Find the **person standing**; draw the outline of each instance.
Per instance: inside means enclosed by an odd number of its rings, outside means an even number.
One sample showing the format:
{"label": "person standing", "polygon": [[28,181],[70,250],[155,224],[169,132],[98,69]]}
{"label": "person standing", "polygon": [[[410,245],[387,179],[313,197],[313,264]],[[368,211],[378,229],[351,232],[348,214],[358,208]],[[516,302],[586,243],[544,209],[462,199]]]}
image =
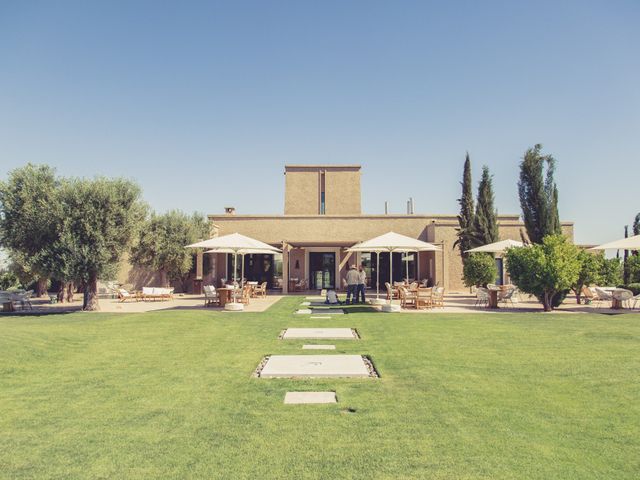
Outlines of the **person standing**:
{"label": "person standing", "polygon": [[347,293],[346,304],[357,303],[358,285],[360,277],[355,265],[351,265],[348,272],[346,276],[347,288]]}
{"label": "person standing", "polygon": [[361,264],[358,271],[359,278],[356,295],[356,303],[360,303],[365,304],[365,293],[366,277],[366,273],[364,268]]}

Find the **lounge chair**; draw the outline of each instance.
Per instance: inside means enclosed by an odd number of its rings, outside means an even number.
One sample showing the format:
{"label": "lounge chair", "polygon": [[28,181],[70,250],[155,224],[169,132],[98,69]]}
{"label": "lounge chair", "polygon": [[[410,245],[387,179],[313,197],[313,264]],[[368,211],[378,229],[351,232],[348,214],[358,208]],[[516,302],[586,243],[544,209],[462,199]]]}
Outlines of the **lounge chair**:
{"label": "lounge chair", "polygon": [[588,287],[587,286],[583,286],[581,290],[581,300],[583,304],[590,304],[592,303],[596,300],[596,296],[592,290]]}
{"label": "lounge chair", "polygon": [[117,296],[119,300],[119,303],[123,303],[127,301],[128,300],[133,300],[138,301],[140,298],[138,294],[134,292],[135,293],[132,293],[123,288],[119,288],[118,290],[117,288]]}

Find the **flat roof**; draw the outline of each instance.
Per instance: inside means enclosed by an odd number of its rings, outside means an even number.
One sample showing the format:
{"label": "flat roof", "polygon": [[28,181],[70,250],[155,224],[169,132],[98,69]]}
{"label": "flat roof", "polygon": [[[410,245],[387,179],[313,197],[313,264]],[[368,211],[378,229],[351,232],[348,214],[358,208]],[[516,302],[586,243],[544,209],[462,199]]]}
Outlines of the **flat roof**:
{"label": "flat roof", "polygon": [[361,169],[361,165],[355,164],[286,164],[284,169],[293,168],[306,168],[310,169],[325,168],[350,168]]}

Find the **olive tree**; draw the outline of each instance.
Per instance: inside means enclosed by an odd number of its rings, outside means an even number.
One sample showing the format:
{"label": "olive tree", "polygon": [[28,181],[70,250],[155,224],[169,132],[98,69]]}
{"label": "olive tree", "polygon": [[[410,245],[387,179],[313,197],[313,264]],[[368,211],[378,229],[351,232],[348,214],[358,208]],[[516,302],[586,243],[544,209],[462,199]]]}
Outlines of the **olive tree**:
{"label": "olive tree", "polygon": [[604,262],[604,255],[601,253],[591,253],[581,249],[578,253],[578,260],[580,264],[580,270],[577,279],[571,287],[576,296],[576,302],[580,305],[582,296],[582,290],[584,286],[589,286],[597,284],[601,282]]}
{"label": "olive tree", "polygon": [[188,215],[178,210],[174,210],[161,215],[153,214],[146,220],[139,236],[132,247],[130,259],[132,264],[152,269],[161,272],[163,284],[168,285],[170,281],[179,281],[183,284],[193,265],[193,251],[185,248],[185,246],[207,237],[209,227],[205,217],[201,214],[196,213]]}
{"label": "olive tree", "polygon": [[58,227],[61,220],[61,206],[57,198],[60,181],[56,176],[54,169],[46,165],[27,165],[10,172],[6,181],[0,183],[0,245],[8,251],[10,257],[19,262],[22,269],[37,279],[36,296],[43,296],[46,292],[47,280],[51,273],[45,266],[45,251],[58,237]]}
{"label": "olive tree", "polygon": [[99,310],[97,295],[97,282],[99,278],[114,278],[121,256],[128,250],[144,217],[145,207],[140,199],[141,191],[135,183],[125,179],[95,178],[97,179],[68,179],[61,182],[59,197],[63,210],[62,219],[58,229],[58,238],[48,248],[49,256],[52,260],[51,267],[58,278],[71,279],[80,283],[84,291],[83,310]]}
{"label": "olive tree", "polygon": [[463,276],[464,282],[467,287],[478,286],[482,286],[486,287],[487,284],[494,282],[498,274],[496,263],[494,258],[491,254],[481,253],[474,253],[469,256],[463,266]]}
{"label": "olive tree", "polygon": [[551,311],[560,303],[564,296],[576,283],[580,274],[581,264],[579,257],[579,248],[572,244],[562,235],[550,235],[545,237],[541,244],[534,244],[526,248],[512,248],[507,250],[505,256],[507,263],[507,269],[512,280],[521,291],[534,295],[542,304],[545,312]]}

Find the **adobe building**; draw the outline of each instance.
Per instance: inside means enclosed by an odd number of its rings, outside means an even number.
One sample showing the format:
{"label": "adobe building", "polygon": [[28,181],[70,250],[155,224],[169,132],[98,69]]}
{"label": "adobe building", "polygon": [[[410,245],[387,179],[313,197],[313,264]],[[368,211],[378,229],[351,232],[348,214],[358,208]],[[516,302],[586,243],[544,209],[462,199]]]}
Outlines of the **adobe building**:
{"label": "adobe building", "polygon": [[[270,289],[281,289],[283,294],[300,287],[311,289],[330,288],[342,289],[347,266],[351,264],[363,264],[367,272],[369,288],[376,288],[376,253],[347,253],[348,248],[361,241],[392,231],[440,246],[443,251],[412,254],[393,253],[393,279],[398,281],[406,277],[407,268],[411,279],[428,279],[429,283],[444,286],[448,292],[466,291],[462,281],[462,263],[459,249],[452,247],[457,238],[457,215],[441,214],[417,214],[410,211],[406,214],[363,214],[361,208],[361,165],[286,165],[285,170],[285,198],[283,215],[238,214],[233,207],[226,207],[223,215],[209,215],[212,236],[224,235],[237,232],[257,239],[282,249],[282,255],[246,255],[245,260],[245,278],[250,281],[267,281]],[[233,256],[225,254],[205,254],[203,267],[202,256],[198,255],[197,276],[219,286],[221,279],[233,279]],[[520,240],[520,231],[525,227],[517,215],[498,215],[500,239]],[[380,258],[380,273],[381,291],[389,277],[389,253],[381,253]],[[565,234],[573,240],[573,223],[563,222],[562,227]],[[236,276],[240,279],[240,264]]]}

